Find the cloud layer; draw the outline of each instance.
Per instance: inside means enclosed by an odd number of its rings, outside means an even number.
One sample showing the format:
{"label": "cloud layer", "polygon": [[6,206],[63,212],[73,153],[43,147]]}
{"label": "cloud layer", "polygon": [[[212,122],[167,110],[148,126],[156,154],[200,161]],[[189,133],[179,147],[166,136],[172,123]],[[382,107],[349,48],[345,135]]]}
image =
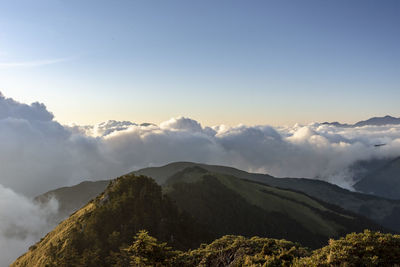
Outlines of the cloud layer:
{"label": "cloud layer", "polygon": [[[359,160],[367,160],[373,158],[391,157],[400,155],[400,125],[368,126],[352,128],[343,128],[316,123],[308,125],[295,125],[291,127],[251,126],[240,125],[235,127],[224,126],[204,127],[199,122],[185,117],[173,118],[158,125],[150,124],[138,124],[127,121],[110,121],[92,126],[63,126],[57,122],[43,104],[37,103],[26,105],[0,95],[0,165],[2,172],[0,184],[25,195],[31,197],[57,187],[74,184],[84,180],[91,180],[111,178],[139,168],[160,165],[176,161],[193,161],[206,163],[227,165],[250,171],[267,173],[280,177],[305,177],[326,180],[349,188],[352,184],[352,178],[348,171],[348,166]],[[373,146],[380,143],[388,144],[381,147]]]}
{"label": "cloud layer", "polygon": [[[49,228],[46,216],[54,211],[56,205],[49,207],[39,207],[31,203],[27,197],[32,197],[58,187],[75,184],[83,180],[94,180],[112,178],[136,169],[151,166],[157,166],[176,161],[190,161],[233,166],[247,171],[267,173],[280,177],[304,177],[325,180],[350,189],[354,180],[349,166],[360,160],[400,156],[400,125],[368,126],[352,128],[343,128],[316,123],[308,125],[295,125],[290,127],[250,126],[241,125],[232,127],[222,125],[211,127],[202,126],[199,122],[185,117],[173,118],[159,125],[112,121],[92,126],[64,126],[57,122],[43,104],[37,103],[26,105],[0,95],[0,217],[2,221],[0,228],[0,251],[7,251],[7,254],[0,253],[0,263],[8,261],[14,256],[10,251],[22,252]],[[30,217],[32,224],[19,225],[21,218]],[[382,143],[387,145],[379,147],[373,146]],[[16,229],[11,235],[11,228]]]}
{"label": "cloud layer", "polygon": [[51,215],[56,213],[58,206],[57,202],[53,199],[48,202],[45,206],[40,206],[35,204],[29,199],[17,194],[11,190],[0,185],[0,216],[1,220],[0,227],[0,266],[8,266],[14,260],[25,252],[28,248],[42,237],[54,226],[48,219]]}
{"label": "cloud layer", "polygon": [[23,68],[28,67],[38,67],[43,66],[50,65],[67,61],[71,60],[71,58],[57,58],[53,59],[49,59],[32,61],[10,62],[0,62],[0,69],[14,68],[23,67]]}

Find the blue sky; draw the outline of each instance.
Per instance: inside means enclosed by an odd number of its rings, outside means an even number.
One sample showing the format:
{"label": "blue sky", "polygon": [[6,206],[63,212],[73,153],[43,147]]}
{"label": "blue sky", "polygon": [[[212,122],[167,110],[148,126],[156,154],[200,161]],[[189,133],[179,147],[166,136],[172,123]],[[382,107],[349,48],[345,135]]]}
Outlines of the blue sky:
{"label": "blue sky", "polygon": [[205,1],[132,1],[25,0],[27,1],[0,1],[0,90],[7,96],[23,102],[43,101],[61,122],[86,124],[100,122],[108,119],[159,122],[181,115],[193,118],[207,125],[222,124],[234,125],[239,123],[276,125],[332,120],[352,122],[374,116],[387,115],[400,116],[400,1],[353,1],[349,0],[287,1]]}

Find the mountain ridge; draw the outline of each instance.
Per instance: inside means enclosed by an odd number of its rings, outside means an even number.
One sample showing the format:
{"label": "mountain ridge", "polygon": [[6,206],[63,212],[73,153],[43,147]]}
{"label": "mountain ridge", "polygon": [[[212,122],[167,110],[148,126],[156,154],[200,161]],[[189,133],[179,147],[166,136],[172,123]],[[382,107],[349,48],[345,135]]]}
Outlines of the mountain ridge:
{"label": "mountain ridge", "polygon": [[320,124],[326,125],[330,125],[338,127],[349,128],[359,127],[368,126],[377,126],[392,125],[396,125],[400,124],[400,118],[393,117],[389,115],[385,115],[387,116],[379,117],[373,117],[366,120],[357,122],[353,124],[343,124],[339,122],[335,121],[336,122],[324,122]]}
{"label": "mountain ridge", "polygon": [[[390,229],[400,231],[400,201],[380,197],[347,190],[323,181],[301,178],[275,178],[269,175],[250,173],[230,167],[203,164],[187,162],[179,162],[175,163],[171,163],[161,167],[152,167],[139,170],[133,173],[140,175],[145,175],[154,178],[158,184],[164,184],[170,176],[189,167],[197,166],[212,172],[230,175],[243,179],[259,182],[274,187],[303,193],[311,197],[327,203],[335,205],[359,215],[364,216]],[[85,204],[91,199],[87,196],[85,200],[75,207],[76,210]],[[80,186],[73,187],[80,194],[85,196],[85,192]],[[98,193],[101,193],[101,187],[98,187]],[[70,213],[75,210],[68,210]],[[59,216],[59,220],[64,219]]]}

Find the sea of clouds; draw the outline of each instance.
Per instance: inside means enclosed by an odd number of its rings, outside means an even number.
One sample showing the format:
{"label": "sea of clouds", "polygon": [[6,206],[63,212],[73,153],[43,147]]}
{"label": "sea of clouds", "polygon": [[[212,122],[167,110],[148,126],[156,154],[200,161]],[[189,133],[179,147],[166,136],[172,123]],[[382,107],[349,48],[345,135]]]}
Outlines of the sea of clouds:
{"label": "sea of clouds", "polygon": [[[356,161],[400,156],[400,125],[368,126],[353,128],[343,128],[317,123],[287,127],[255,126],[240,125],[232,127],[222,125],[210,127],[204,126],[192,119],[183,117],[173,118],[158,125],[112,121],[92,126],[65,126],[54,120],[54,116],[43,104],[37,103],[27,105],[5,97],[0,94],[0,266],[7,264],[18,256],[50,228],[45,215],[56,212],[57,202],[45,207],[31,203],[31,198],[52,189],[78,183],[84,180],[96,180],[112,178],[137,169],[150,166],[158,166],[177,161],[190,161],[231,166],[253,172],[267,173],[279,177],[301,177],[321,179],[350,189],[354,183],[353,174],[349,167]],[[29,222],[19,224],[22,218],[29,218]],[[387,144],[376,148],[376,144]]]}

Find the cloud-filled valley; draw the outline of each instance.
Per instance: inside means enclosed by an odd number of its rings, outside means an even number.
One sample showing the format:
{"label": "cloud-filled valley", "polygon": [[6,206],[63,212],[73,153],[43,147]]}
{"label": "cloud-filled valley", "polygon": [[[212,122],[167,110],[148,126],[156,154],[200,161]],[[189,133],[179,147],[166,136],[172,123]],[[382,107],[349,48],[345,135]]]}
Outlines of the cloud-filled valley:
{"label": "cloud-filled valley", "polygon": [[[29,198],[58,187],[72,185],[84,180],[97,180],[111,178],[144,167],[161,165],[177,161],[190,161],[231,166],[248,171],[266,173],[279,177],[298,177],[315,178],[331,182],[350,189],[354,181],[350,166],[357,161],[376,158],[395,157],[400,155],[400,125],[372,126],[345,128],[317,123],[287,127],[255,126],[240,125],[232,127],[222,125],[210,127],[204,126],[192,119],[183,117],[173,118],[158,125],[149,123],[141,124],[114,121],[92,126],[65,126],[54,120],[54,116],[44,104],[36,103],[28,105],[0,95],[0,162],[1,166],[0,187],[0,217],[8,220],[0,226],[0,248],[4,249],[6,243],[20,247],[13,256],[17,256],[46,230],[47,222],[43,219],[56,208],[56,203],[48,207],[40,207],[30,202]],[[9,227],[17,224],[23,214],[27,214],[34,224],[22,226],[26,235],[10,234]],[[387,144],[376,148],[375,144]]]}

